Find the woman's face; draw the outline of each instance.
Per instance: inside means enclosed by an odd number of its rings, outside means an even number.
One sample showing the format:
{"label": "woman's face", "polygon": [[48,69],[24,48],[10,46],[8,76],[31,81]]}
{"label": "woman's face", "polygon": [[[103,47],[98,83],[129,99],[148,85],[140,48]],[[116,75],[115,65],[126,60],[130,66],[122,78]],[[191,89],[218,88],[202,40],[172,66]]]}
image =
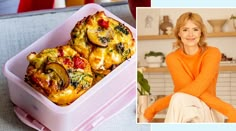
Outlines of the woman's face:
{"label": "woman's face", "polygon": [[190,20],[188,20],[186,24],[182,27],[180,29],[179,34],[178,34],[181,39],[182,43],[183,41],[184,47],[187,47],[198,46],[199,41],[201,36],[201,29]]}

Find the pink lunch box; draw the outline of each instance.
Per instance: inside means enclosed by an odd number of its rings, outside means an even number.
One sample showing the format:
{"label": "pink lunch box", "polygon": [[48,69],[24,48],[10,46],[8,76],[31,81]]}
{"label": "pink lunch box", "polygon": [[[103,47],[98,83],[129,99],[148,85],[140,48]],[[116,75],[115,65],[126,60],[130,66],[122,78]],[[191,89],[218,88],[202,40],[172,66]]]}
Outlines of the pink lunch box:
{"label": "pink lunch box", "polygon": [[21,121],[35,129],[40,130],[68,131],[73,130],[90,130],[97,126],[123,109],[136,99],[136,68],[137,64],[136,53],[128,60],[124,62],[103,79],[70,105],[64,107],[58,106],[24,82],[24,77],[28,63],[26,57],[31,52],[38,52],[46,48],[50,48],[58,46],[67,42],[70,38],[70,33],[77,21],[85,17],[98,11],[104,11],[106,15],[115,19],[128,26],[133,34],[134,38],[136,38],[136,29],[126,23],[102,7],[96,4],[87,4],[70,17],[64,23],[48,33],[36,41],[28,47],[7,61],[4,66],[3,73],[7,79],[11,101],[16,105],[15,112]]}

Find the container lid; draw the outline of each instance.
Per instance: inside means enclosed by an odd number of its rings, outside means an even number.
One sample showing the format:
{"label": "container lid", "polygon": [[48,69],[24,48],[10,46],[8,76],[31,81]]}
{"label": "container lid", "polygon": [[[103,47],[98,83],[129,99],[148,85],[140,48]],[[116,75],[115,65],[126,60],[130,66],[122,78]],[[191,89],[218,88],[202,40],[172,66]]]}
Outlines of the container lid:
{"label": "container lid", "polygon": [[[136,94],[136,89],[135,82],[131,82],[127,87],[128,87],[126,91],[121,92],[122,95],[114,101],[110,103],[106,106],[102,109],[104,110],[99,111],[97,115],[91,118],[83,124],[78,127],[77,127],[73,130],[91,130],[99,125],[106,120],[110,118],[127,107],[131,103],[135,100]],[[20,107],[16,106],[14,107],[14,111],[18,118],[24,123],[28,126],[39,131],[50,131],[50,129],[49,129],[38,121],[36,120],[32,117],[27,112],[23,111]]]}
{"label": "container lid", "polygon": [[31,127],[39,131],[51,131],[43,125],[32,117],[27,113],[17,106],[15,106],[14,109],[14,111],[18,118],[24,123],[30,127]]}

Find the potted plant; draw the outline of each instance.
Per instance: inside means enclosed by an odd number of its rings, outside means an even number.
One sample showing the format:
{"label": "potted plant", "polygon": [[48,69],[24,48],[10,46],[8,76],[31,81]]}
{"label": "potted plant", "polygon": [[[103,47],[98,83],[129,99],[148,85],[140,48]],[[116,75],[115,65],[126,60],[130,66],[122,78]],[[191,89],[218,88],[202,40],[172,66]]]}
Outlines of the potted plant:
{"label": "potted plant", "polygon": [[143,72],[142,74],[142,69],[139,69],[137,72],[137,80],[140,86],[137,89],[139,93],[138,99],[138,103],[137,110],[138,114],[139,122],[147,122],[143,115],[145,110],[148,106],[149,95],[151,94],[150,91],[150,86],[147,79],[145,78],[144,77]]}
{"label": "potted plant", "polygon": [[149,51],[151,52],[146,53],[144,58],[145,58],[146,61],[148,65],[148,67],[160,67],[162,63],[163,63],[165,59],[165,55],[161,52]]}

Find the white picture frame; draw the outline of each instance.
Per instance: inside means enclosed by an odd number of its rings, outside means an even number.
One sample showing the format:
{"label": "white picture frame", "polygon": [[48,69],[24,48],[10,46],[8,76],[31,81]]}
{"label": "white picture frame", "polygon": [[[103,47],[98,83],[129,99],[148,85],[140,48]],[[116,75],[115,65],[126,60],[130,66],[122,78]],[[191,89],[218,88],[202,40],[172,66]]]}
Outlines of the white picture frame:
{"label": "white picture frame", "polygon": [[160,15],[159,17],[160,13],[160,10],[158,8],[144,7],[140,7],[136,8],[136,13],[137,11],[136,17],[136,21],[137,19],[136,25],[138,36],[151,35],[159,35],[159,31]]}

